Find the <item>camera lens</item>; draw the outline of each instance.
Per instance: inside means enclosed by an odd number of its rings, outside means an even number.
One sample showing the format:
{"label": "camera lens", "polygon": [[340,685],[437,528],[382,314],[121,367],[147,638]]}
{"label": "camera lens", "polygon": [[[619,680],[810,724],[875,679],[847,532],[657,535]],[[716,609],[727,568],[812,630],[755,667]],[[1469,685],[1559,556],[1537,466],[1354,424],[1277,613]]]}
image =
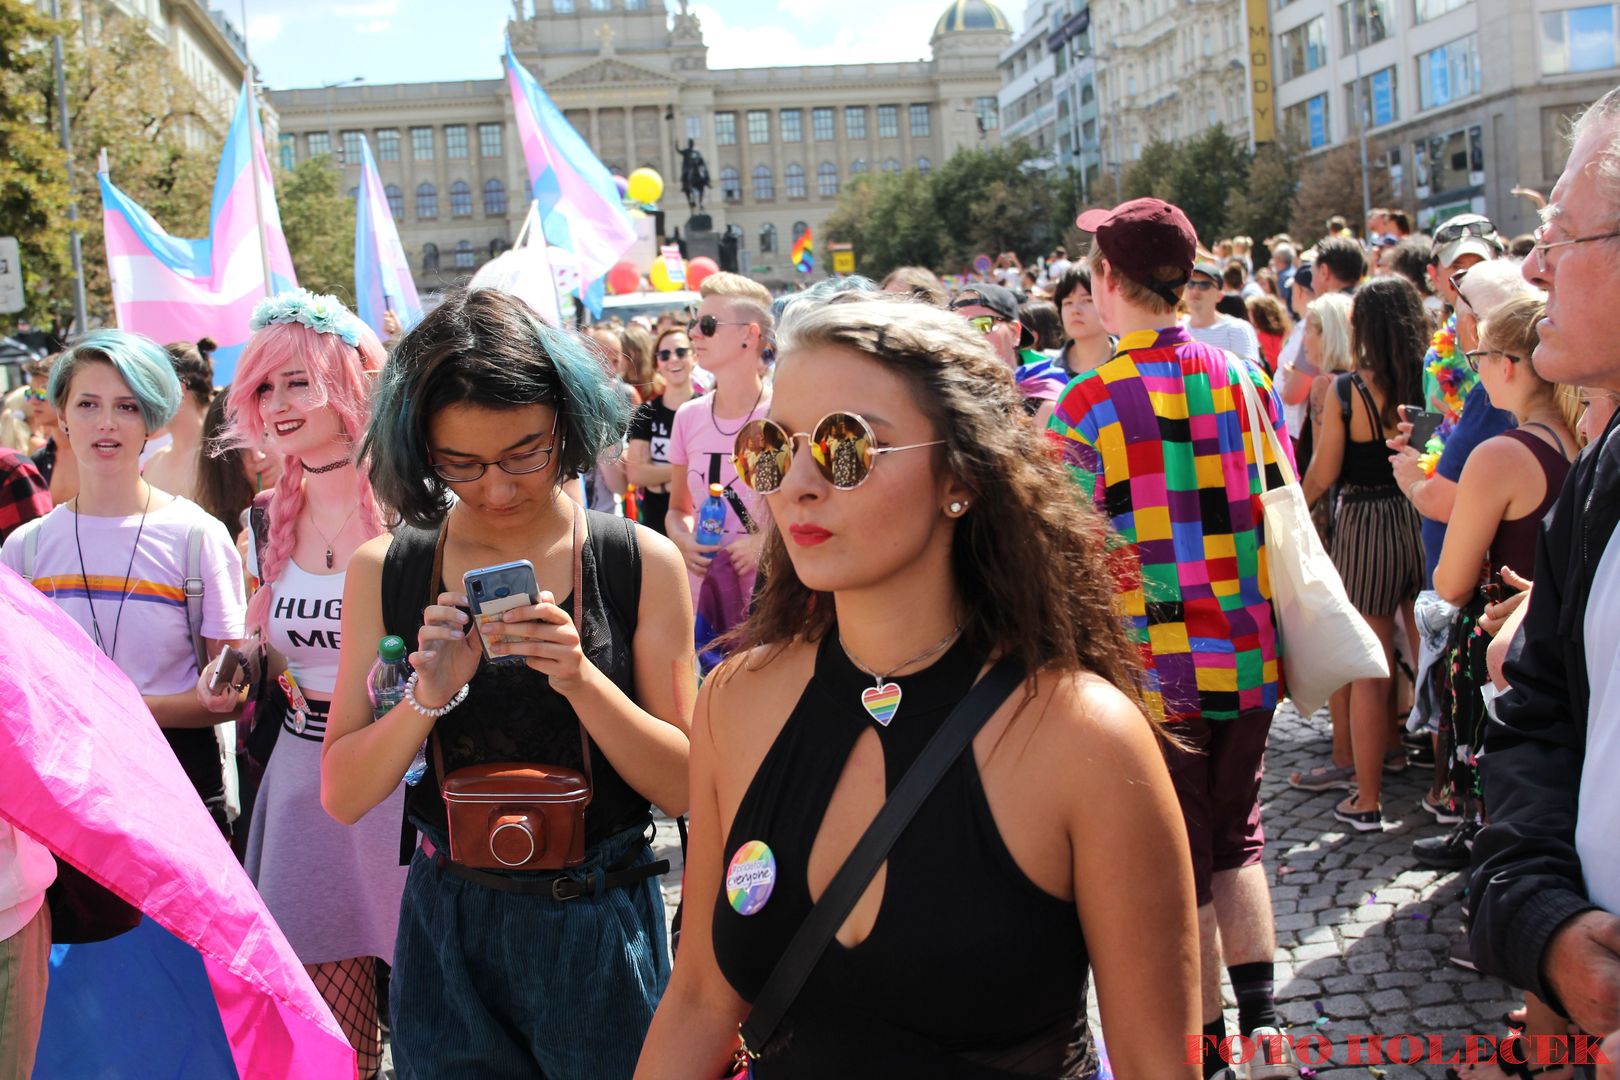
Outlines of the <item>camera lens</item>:
{"label": "camera lens", "polygon": [[498,586],[494,594],[498,597],[507,597],[510,593],[510,588],[506,586]]}

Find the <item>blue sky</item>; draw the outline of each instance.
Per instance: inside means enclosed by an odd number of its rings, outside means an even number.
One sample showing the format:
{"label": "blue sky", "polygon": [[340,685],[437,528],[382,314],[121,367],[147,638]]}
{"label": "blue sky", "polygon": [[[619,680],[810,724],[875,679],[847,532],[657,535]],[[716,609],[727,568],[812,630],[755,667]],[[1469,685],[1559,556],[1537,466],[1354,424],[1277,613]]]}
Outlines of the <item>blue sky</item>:
{"label": "blue sky", "polygon": [[[417,82],[499,77],[503,32],[513,9],[511,0],[336,0],[318,4],[309,0],[247,0],[247,21],[254,61],[272,89],[318,86],[362,75],[368,83]],[[705,0],[691,5],[702,20],[711,68],[911,60],[927,57],[929,36],[946,0],[764,0]],[[1000,5],[1015,29],[1022,24],[1022,0]],[[234,4],[226,6],[233,21],[240,17]]]}

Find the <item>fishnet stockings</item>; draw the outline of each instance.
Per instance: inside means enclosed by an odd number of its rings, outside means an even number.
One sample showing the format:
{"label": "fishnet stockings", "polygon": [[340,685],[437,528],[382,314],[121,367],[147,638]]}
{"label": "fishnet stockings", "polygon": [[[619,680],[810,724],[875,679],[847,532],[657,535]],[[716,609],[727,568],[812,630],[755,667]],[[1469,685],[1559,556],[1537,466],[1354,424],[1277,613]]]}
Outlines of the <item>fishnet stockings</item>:
{"label": "fishnet stockings", "polygon": [[306,966],[306,970],[346,1036],[357,1052],[360,1076],[373,1076],[381,1066],[382,1051],[377,997],[375,957],[357,957],[339,961]]}

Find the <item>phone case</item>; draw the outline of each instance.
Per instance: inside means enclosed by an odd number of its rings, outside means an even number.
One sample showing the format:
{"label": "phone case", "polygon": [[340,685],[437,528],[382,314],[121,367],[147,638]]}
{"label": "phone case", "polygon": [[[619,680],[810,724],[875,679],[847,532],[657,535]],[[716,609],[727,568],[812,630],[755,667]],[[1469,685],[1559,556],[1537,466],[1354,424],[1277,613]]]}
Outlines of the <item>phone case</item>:
{"label": "phone case", "polygon": [[[464,589],[474,621],[478,628],[486,661],[497,664],[523,663],[524,656],[492,656],[489,651],[493,631],[504,612],[534,603],[538,595],[538,588],[532,564],[527,559],[469,571],[463,578]],[[515,642],[523,639],[494,633],[493,640],[500,642]]]}

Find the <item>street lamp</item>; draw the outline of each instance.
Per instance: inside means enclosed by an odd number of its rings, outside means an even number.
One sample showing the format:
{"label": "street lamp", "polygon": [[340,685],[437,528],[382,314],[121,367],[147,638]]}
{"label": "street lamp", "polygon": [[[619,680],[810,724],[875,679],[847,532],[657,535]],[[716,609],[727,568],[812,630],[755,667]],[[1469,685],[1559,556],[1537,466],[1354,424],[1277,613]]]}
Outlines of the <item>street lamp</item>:
{"label": "street lamp", "polygon": [[320,89],[327,91],[326,98],[326,117],[329,139],[333,139],[337,146],[336,156],[341,165],[348,165],[340,139],[334,137],[338,135],[333,129],[333,118],[332,111],[333,107],[334,89],[356,84],[366,81],[363,75],[321,85]]}

